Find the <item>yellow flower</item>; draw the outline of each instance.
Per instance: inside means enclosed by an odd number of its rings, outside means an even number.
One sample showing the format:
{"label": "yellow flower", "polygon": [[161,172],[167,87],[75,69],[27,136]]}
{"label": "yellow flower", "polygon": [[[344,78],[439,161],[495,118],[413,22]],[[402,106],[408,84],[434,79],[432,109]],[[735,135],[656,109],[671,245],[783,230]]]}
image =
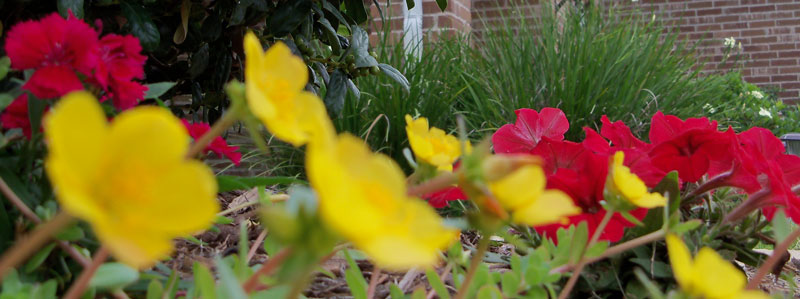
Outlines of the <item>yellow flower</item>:
{"label": "yellow flower", "polygon": [[144,268],[169,255],[172,249],[172,239],[206,229],[212,224],[219,207],[216,201],[217,186],[213,173],[204,163],[185,159],[190,140],[184,125],[167,110],[155,107],[140,107],[123,112],[109,125],[98,102],[91,94],[82,91],[68,94],[48,114],[44,123],[49,152],[46,162],[46,170],[59,201],[65,211],[90,223],[101,242],[107,246],[118,260],[137,268]]}
{"label": "yellow flower", "polygon": [[613,161],[610,172],[610,180],[609,189],[616,195],[618,195],[627,202],[638,207],[649,208],[660,207],[666,205],[666,200],[660,193],[649,193],[645,184],[639,177],[632,173],[630,169],[623,165],[624,159],[624,153],[618,150],[613,157]]}
{"label": "yellow flower", "polygon": [[[407,125],[406,130],[411,148],[418,159],[436,167],[441,171],[452,171],[452,165],[461,155],[461,145],[458,139],[452,135],[446,134],[443,130],[434,127],[430,127],[427,119],[423,117],[414,120],[410,115],[405,115]],[[467,149],[469,152],[470,146],[467,142]]]}
{"label": "yellow flower", "polygon": [[579,214],[582,210],[577,207],[569,196],[560,190],[552,189],[545,189],[546,181],[545,174],[539,165],[525,165],[515,170],[509,174],[495,181],[490,181],[488,185],[491,192],[502,206],[512,212],[511,217],[513,222],[534,226],[563,222],[568,221],[567,217]]}
{"label": "yellow flower", "polygon": [[306,65],[300,57],[294,56],[286,45],[280,42],[273,44],[265,53],[258,38],[250,31],[245,37],[244,44],[246,59],[245,63],[246,89],[246,96],[249,108],[254,115],[261,120],[268,130],[278,138],[296,146],[300,146],[310,141],[328,137],[333,135],[333,129],[322,101],[314,94],[304,90],[308,80],[308,70]]}
{"label": "yellow flower", "polygon": [[372,153],[362,140],[344,133],[329,146],[310,146],[307,153],[307,173],[311,184],[318,193],[321,217],[332,230],[347,238],[356,246],[367,254],[380,266],[392,270],[403,270],[418,266],[431,266],[437,262],[440,250],[446,248],[458,235],[458,231],[444,226],[442,220],[428,204],[417,198],[408,197],[404,176],[398,165],[385,155]]}
{"label": "yellow flower", "polygon": [[746,278],[744,274],[730,263],[722,258],[712,249],[705,247],[700,250],[693,261],[688,248],[685,244],[677,235],[669,234],[666,238],[670,261],[675,278],[682,290],[690,295],[710,299],[749,298],[769,298],[766,294],[757,291],[745,290]]}

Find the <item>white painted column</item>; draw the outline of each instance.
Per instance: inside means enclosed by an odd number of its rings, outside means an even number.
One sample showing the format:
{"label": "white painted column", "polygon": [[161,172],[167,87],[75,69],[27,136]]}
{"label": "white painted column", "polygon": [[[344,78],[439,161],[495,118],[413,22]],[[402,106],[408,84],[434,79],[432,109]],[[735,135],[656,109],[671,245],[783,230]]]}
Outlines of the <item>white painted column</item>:
{"label": "white painted column", "polygon": [[423,46],[423,20],[422,0],[413,0],[415,4],[413,8],[409,10],[407,5],[403,5],[403,13],[404,17],[403,28],[404,34],[403,38],[404,48],[407,55],[414,56],[418,61],[421,59]]}

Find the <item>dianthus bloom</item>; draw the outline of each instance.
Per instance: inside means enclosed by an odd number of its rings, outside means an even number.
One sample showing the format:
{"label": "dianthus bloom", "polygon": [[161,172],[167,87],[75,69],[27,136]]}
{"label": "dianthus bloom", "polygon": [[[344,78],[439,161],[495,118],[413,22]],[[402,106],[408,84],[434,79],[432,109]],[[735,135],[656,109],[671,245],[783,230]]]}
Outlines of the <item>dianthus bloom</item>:
{"label": "dianthus bloom", "polygon": [[33,69],[37,70],[23,88],[30,90],[37,98],[55,98],[74,90],[83,88],[77,73],[86,76],[90,75],[97,64],[97,53],[98,33],[81,20],[71,16],[66,20],[55,12],[37,21],[25,21],[14,25],[8,33],[5,43],[5,50],[11,61],[12,68],[18,70]]}
{"label": "dianthus bloom", "polygon": [[107,93],[106,98],[111,98],[115,107],[123,110],[128,109],[136,105],[142,99],[147,88],[133,79],[143,79],[144,75],[143,65],[145,64],[147,57],[141,54],[142,48],[139,41],[136,37],[128,35],[122,36],[114,34],[107,34],[99,42],[99,61],[93,77],[97,82]]}
{"label": "dianthus bloom", "polygon": [[65,211],[88,222],[92,227],[100,240],[117,259],[135,268],[145,268],[168,256],[172,249],[172,239],[203,230],[211,226],[219,207],[216,199],[217,185],[213,174],[207,166],[199,161],[185,159],[190,140],[184,125],[167,110],[156,107],[138,107],[122,113],[109,124],[103,111],[95,98],[87,92],[75,92],[64,97],[45,118],[44,123],[49,152],[45,164],[47,173],[54,187],[57,199]]}
{"label": "dianthus bloom", "polygon": [[350,135],[344,134],[326,145],[310,144],[307,154],[307,173],[311,184],[319,195],[319,208],[322,219],[332,230],[345,237],[374,260],[378,266],[391,270],[405,270],[415,267],[433,266],[439,259],[440,252],[456,239],[459,231],[444,226],[441,218],[436,214],[435,210],[422,200],[407,196],[405,177],[397,164],[385,155],[372,153],[362,140]]}
{"label": "dianthus bloom", "polygon": [[[242,154],[236,151],[240,148],[236,146],[231,146],[220,136],[216,136],[205,149],[205,153],[212,152],[221,158],[226,157],[238,166],[240,163]],[[200,138],[210,130],[210,124],[202,122],[190,123],[187,120],[183,119],[181,121],[187,129],[191,137],[196,140]]]}
{"label": "dianthus bloom", "polygon": [[712,249],[707,247],[702,248],[694,259],[685,243],[677,235],[669,234],[666,239],[669,257],[673,272],[676,280],[683,291],[694,298],[719,299],[770,298],[765,294],[759,291],[745,290],[746,278],[744,274]]}
{"label": "dianthus bloom", "polygon": [[285,44],[278,42],[272,45],[265,53],[258,38],[250,31],[245,37],[244,44],[246,57],[245,66],[245,75],[246,97],[250,110],[266,127],[276,137],[295,146],[300,146],[318,138],[326,138],[333,135],[333,128],[322,101],[314,94],[304,90],[308,80],[308,68],[302,59],[292,54],[289,48]]}
{"label": "dianthus bloom", "polygon": [[27,94],[23,93],[9,104],[0,115],[0,126],[5,129],[13,129],[17,128],[21,129],[24,136],[30,139],[32,133],[31,124],[29,119],[28,98]]}
{"label": "dianthus bloom", "polygon": [[406,115],[405,118],[407,124],[406,129],[410,146],[417,158],[435,167],[441,171],[452,171],[454,162],[461,156],[461,145],[458,139],[454,136],[447,134],[441,129],[429,126],[427,118],[421,117],[417,119],[413,119],[410,115]]}

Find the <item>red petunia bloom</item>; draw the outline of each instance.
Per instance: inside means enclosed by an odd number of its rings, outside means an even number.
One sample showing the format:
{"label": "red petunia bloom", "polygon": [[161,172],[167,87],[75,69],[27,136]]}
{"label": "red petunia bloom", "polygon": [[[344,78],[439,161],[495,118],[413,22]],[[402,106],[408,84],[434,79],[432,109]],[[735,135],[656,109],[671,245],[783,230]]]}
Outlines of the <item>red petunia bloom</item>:
{"label": "red petunia bloom", "polygon": [[523,108],[515,111],[517,118],[515,125],[507,124],[503,126],[494,133],[492,137],[492,141],[495,153],[527,153],[535,147],[544,136],[554,140],[564,140],[564,134],[569,128],[569,124],[565,115],[560,109],[552,108],[544,108],[539,112],[532,109]]}
{"label": "red petunia bloom", "polygon": [[602,127],[600,133],[601,135],[611,141],[611,142],[615,148],[640,149],[650,149],[650,145],[634,136],[630,128],[621,121],[617,121],[612,123],[606,115],[601,116]]}
{"label": "red petunia bloom", "polygon": [[422,196],[422,198],[427,200],[429,204],[435,208],[443,208],[448,206],[450,201],[461,200],[466,200],[467,198],[466,194],[463,193],[462,189],[456,186],[453,186]]}
{"label": "red petunia bloom", "polygon": [[30,90],[37,98],[53,98],[61,96],[70,91],[83,88],[77,74],[90,75],[97,64],[97,53],[98,33],[81,20],[71,16],[66,20],[54,12],[38,21],[26,21],[19,23],[12,27],[8,34],[5,45],[5,50],[11,61],[11,67],[18,70],[31,69],[37,70],[23,88]]}
{"label": "red petunia bloom", "polygon": [[8,105],[0,116],[0,126],[4,129],[11,129],[20,128],[25,136],[30,140],[32,132],[29,116],[28,101],[28,97],[27,93],[24,93],[18,97]]}
{"label": "red petunia bloom", "polygon": [[690,118],[684,121],[673,115],[665,115],[659,111],[652,118],[649,136],[653,146],[649,154],[653,164],[658,168],[666,172],[677,170],[681,180],[687,182],[696,182],[707,172],[712,161],[729,159],[729,153],[730,139],[717,130],[717,121],[710,121],[706,118]]}
{"label": "red petunia bloom", "polygon": [[[586,220],[589,230],[589,234],[593,234],[600,223],[606,212],[599,202],[604,199],[603,195],[609,164],[610,154],[595,152],[599,144],[598,136],[592,137],[593,130],[587,129],[589,144],[576,143],[568,141],[560,141],[544,138],[531,153],[540,156],[544,161],[544,167],[547,174],[547,187],[563,191],[571,197],[576,205],[582,209],[583,213],[569,218],[569,222],[565,225],[559,224],[548,225],[534,228],[540,233],[550,238],[555,238],[558,228],[575,225]],[[617,213],[612,218],[600,236],[600,239],[615,242],[622,238],[625,228],[635,226]],[[636,209],[630,213],[641,220],[646,215],[647,209]]]}
{"label": "red petunia bloom", "polygon": [[[238,147],[228,145],[224,139],[220,136],[216,136],[212,141],[205,149],[205,153],[211,152],[215,153],[219,157],[226,157],[238,166],[240,163],[242,154],[236,151],[240,148]],[[207,132],[210,130],[209,124],[200,122],[191,124],[186,120],[182,119],[183,124],[187,129],[190,136],[196,140],[203,136]]]}
{"label": "red petunia bloom", "polygon": [[110,34],[103,37],[99,42],[99,60],[93,78],[96,83],[107,92],[107,96],[103,100],[111,98],[115,107],[119,109],[123,110],[133,107],[142,99],[147,88],[139,83],[132,80],[135,79],[142,79],[144,75],[143,67],[147,57],[141,54],[142,48],[138,39],[132,36],[128,35],[123,36],[114,34]]}

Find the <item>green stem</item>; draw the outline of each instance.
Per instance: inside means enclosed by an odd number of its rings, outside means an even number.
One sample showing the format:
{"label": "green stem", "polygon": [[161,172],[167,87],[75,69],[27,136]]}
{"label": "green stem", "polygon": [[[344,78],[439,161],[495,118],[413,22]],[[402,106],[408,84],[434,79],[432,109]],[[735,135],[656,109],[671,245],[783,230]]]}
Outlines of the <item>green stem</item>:
{"label": "green stem", "polygon": [[13,247],[4,252],[0,260],[0,280],[13,268],[32,254],[37,252],[37,250],[55,234],[70,224],[75,218],[64,212],[60,212],[49,221],[37,226],[37,228],[27,236],[17,240]]}
{"label": "green stem", "polygon": [[107,248],[101,247],[95,254],[89,267],[85,268],[78,278],[67,291],[63,298],[68,299],[76,299],[82,296],[86,289],[91,279],[99,267],[107,260],[109,256],[109,252]]}
{"label": "green stem", "polygon": [[488,250],[491,242],[490,234],[485,234],[480,240],[478,244],[477,250],[471,258],[470,265],[464,281],[462,283],[458,291],[454,297],[454,299],[463,299],[468,291],[471,283],[477,271],[477,269],[482,261],[485,254]]}
{"label": "green stem", "polygon": [[580,258],[578,265],[562,291],[561,292],[558,297],[558,299],[565,299],[569,294],[574,287],[580,274],[584,267],[588,264],[588,260],[584,260],[584,256],[587,250],[593,246],[598,240],[600,235],[604,229],[610,221],[614,213],[614,210],[607,210],[602,220],[596,229],[589,242],[584,248],[581,253]]}

